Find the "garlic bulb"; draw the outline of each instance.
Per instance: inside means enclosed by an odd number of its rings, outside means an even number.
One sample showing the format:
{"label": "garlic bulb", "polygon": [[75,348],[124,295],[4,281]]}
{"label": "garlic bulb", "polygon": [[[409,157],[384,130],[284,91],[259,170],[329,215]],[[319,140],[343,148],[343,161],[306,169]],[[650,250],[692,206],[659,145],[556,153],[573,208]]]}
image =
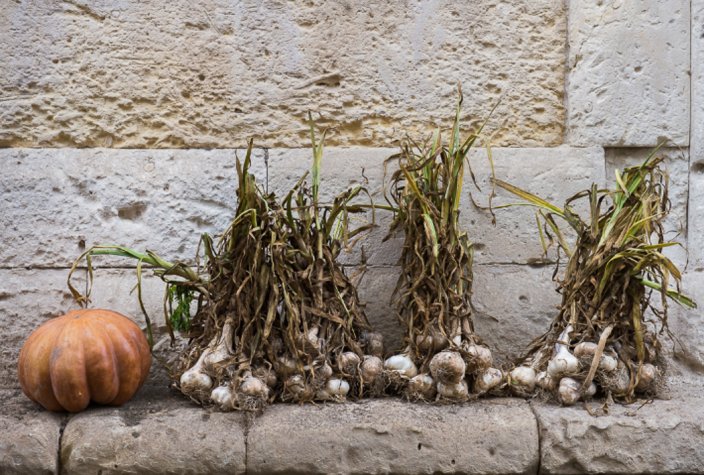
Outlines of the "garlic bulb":
{"label": "garlic bulb", "polygon": [[219,386],[212,390],[210,397],[212,401],[222,409],[233,409],[233,394],[229,386]]}
{"label": "garlic bulb", "polygon": [[464,357],[466,365],[466,373],[473,373],[480,372],[491,367],[493,360],[491,352],[487,347],[481,345],[469,344],[464,347],[465,354]]}
{"label": "garlic bulb", "polygon": [[600,383],[603,389],[613,392],[616,395],[624,395],[629,392],[630,382],[630,375],[623,363],[619,363],[616,370],[607,373],[605,372],[598,375]]}
{"label": "garlic bulb", "polygon": [[386,370],[393,371],[406,378],[411,378],[417,375],[418,373],[417,367],[409,356],[405,354],[393,355],[384,361],[384,367]]}
{"label": "garlic bulb", "polygon": [[240,393],[250,397],[258,398],[264,400],[268,398],[269,392],[269,388],[263,381],[256,377],[250,375],[246,375],[243,379],[238,389]]}
{"label": "garlic bulb", "polygon": [[231,319],[227,319],[223,327],[219,338],[215,344],[215,339],[210,343],[206,354],[203,361],[206,368],[214,366],[226,360],[232,356],[232,353],[230,349],[232,344],[234,331],[233,324]]}
{"label": "garlic bulb", "polygon": [[294,400],[299,401],[306,401],[312,399],[314,394],[313,390],[306,382],[305,378],[300,375],[292,375],[285,381],[284,390],[291,395]]}
{"label": "garlic bulb", "polygon": [[383,371],[383,363],[381,359],[375,356],[365,355],[361,367],[360,374],[362,378],[363,383],[370,384],[376,381],[379,376]]}
{"label": "garlic bulb", "polygon": [[536,373],[533,368],[526,366],[518,366],[509,373],[512,389],[525,393],[532,393],[535,387],[536,381]]}
{"label": "garlic bulb", "polygon": [[338,369],[343,375],[354,376],[357,374],[357,371],[361,361],[359,356],[355,353],[351,351],[347,351],[340,354],[337,358],[337,365]]}
{"label": "garlic bulb", "polygon": [[446,399],[457,401],[464,401],[468,399],[469,395],[468,386],[465,380],[461,380],[458,384],[445,384],[441,382],[437,382],[437,391],[440,396]]}
{"label": "garlic bulb", "polygon": [[331,378],[333,374],[333,370],[331,366],[325,361],[323,364],[315,369],[315,373],[316,377],[319,381],[325,381]]}
{"label": "garlic bulb", "polygon": [[298,368],[296,363],[291,357],[287,356],[279,356],[274,364],[274,368],[278,376],[285,378],[294,374],[298,373]]}
{"label": "garlic bulb", "polygon": [[557,384],[555,380],[545,371],[537,373],[536,380],[536,384],[541,388],[547,391],[552,391],[556,388]]}
{"label": "garlic bulb", "polygon": [[256,368],[253,372],[253,376],[254,376],[261,380],[265,382],[268,387],[273,388],[276,384],[278,380],[275,372],[271,369],[267,367],[261,366]]}
{"label": "garlic bulb", "polygon": [[443,351],[434,355],[430,362],[429,367],[433,379],[447,385],[459,384],[465,375],[466,365],[462,357],[458,352],[452,351]]}
{"label": "garlic bulb", "polygon": [[602,355],[599,364],[599,369],[607,372],[611,372],[617,369],[618,362],[615,357],[608,355]]}
{"label": "garlic bulb", "polygon": [[636,390],[644,392],[652,388],[657,377],[657,370],[655,366],[649,363],[644,363],[640,368],[638,372],[638,382],[636,386]]}
{"label": "garlic bulb", "polygon": [[576,403],[580,398],[580,383],[574,379],[567,377],[565,377],[560,380],[558,391],[558,397],[560,401],[563,405],[572,405]]}
{"label": "garlic bulb", "polygon": [[477,374],[474,384],[474,392],[479,394],[487,392],[500,385],[503,381],[503,373],[499,369],[490,367]]}
{"label": "garlic bulb", "polygon": [[380,333],[372,332],[363,332],[361,336],[361,341],[364,346],[365,352],[368,354],[382,358],[384,350],[383,346],[383,337]]}
{"label": "garlic bulb", "polygon": [[179,381],[181,390],[186,394],[196,392],[205,391],[209,391],[213,384],[211,377],[204,371],[204,360],[208,355],[210,350],[207,347],[200,356],[196,363],[189,369],[182,374]]}
{"label": "garlic bulb", "polygon": [[596,343],[590,342],[581,342],[575,346],[574,351],[574,355],[577,357],[588,357],[594,355],[598,346]]}
{"label": "garlic bulb", "polygon": [[330,399],[339,400],[344,399],[348,393],[350,389],[349,383],[342,379],[333,378],[333,379],[328,380],[324,389],[320,390],[316,395],[316,398],[322,400],[332,400]]}
{"label": "garlic bulb", "polygon": [[[593,357],[597,350],[598,346],[596,343],[590,342],[582,342],[575,346],[574,355],[579,358],[586,360]],[[607,354],[602,354],[598,366],[603,371],[610,372],[615,370],[618,362],[616,358]]]}
{"label": "garlic bulb", "polygon": [[435,381],[433,379],[430,375],[424,373],[415,376],[409,380],[406,390],[408,398],[412,400],[431,400],[435,397],[436,393]]}
{"label": "garlic bulb", "polygon": [[594,396],[595,395],[597,391],[597,387],[595,383],[591,382],[584,395],[586,398],[590,398]]}
{"label": "garlic bulb", "polygon": [[572,331],[572,326],[568,325],[560,336],[559,341],[555,343],[555,353],[553,357],[548,363],[547,373],[553,378],[558,378],[564,375],[574,374],[579,371],[579,360],[569,350],[567,344],[562,342],[569,342],[569,335]]}

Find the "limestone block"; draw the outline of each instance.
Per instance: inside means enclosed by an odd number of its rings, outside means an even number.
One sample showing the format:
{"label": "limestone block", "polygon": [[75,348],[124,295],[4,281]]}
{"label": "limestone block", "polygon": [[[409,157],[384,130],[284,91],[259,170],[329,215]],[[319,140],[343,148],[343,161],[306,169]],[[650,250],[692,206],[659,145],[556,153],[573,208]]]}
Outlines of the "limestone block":
{"label": "limestone block", "polygon": [[409,403],[388,399],[364,401],[358,404],[333,404],[297,406],[283,405],[272,406],[249,427],[247,473],[481,473],[485,474],[534,473],[538,467],[538,441],[535,420],[526,403],[515,399],[482,401],[464,405],[440,406]]}
{"label": "limestone block", "polygon": [[[475,244],[475,262],[480,263],[539,263],[544,261],[543,249],[540,243],[535,215],[535,208],[523,206],[500,209],[495,209],[496,226],[492,226],[492,217],[488,211],[476,209],[471,200],[486,208],[491,188],[489,181],[491,173],[485,150],[477,149],[471,157],[472,168],[481,191],[473,187],[469,175],[465,176],[466,191],[462,196],[462,205],[460,213],[460,224]],[[583,148],[563,147],[552,148],[520,149],[498,148],[492,150],[496,177],[537,195],[562,208],[566,199],[581,191],[589,188],[592,183],[604,185],[604,155],[601,147]],[[520,199],[505,191],[497,188],[493,206],[519,202]],[[573,205],[576,211],[587,217],[588,206],[584,199]],[[566,235],[570,236],[566,223],[558,222]],[[548,257],[555,259],[554,246]]]}
{"label": "limestone block", "polygon": [[19,390],[0,390],[0,397],[3,402],[0,414],[0,472],[7,475],[44,474],[57,474],[59,469],[58,460],[59,441],[64,415],[46,412],[20,394]]}
{"label": "limestone block", "polygon": [[[234,216],[236,183],[235,150],[154,150],[0,149],[0,163],[9,171],[0,177],[0,195],[2,239],[7,245],[0,248],[0,261],[6,267],[66,267],[87,248],[95,244],[119,244],[141,251],[149,248],[169,260],[193,260],[201,232],[220,233]],[[252,172],[264,183],[265,169],[263,160],[255,158]],[[96,258],[96,265],[136,265],[116,258]]]}
{"label": "limestone block", "polygon": [[71,418],[63,433],[61,451],[62,471],[73,474],[116,473],[165,474],[194,473],[241,473],[245,471],[246,450],[243,415],[239,413],[208,412],[199,407],[170,406],[162,402],[150,408],[92,409]]}
{"label": "limestone block", "polygon": [[607,0],[596,2],[571,2],[569,10],[568,37],[569,45],[567,91],[567,141],[574,146],[653,146],[662,138],[669,138],[673,144],[687,146],[689,142],[690,48],[690,2],[686,0],[653,0],[634,2],[619,0]]}
{"label": "limestone block", "polygon": [[670,313],[669,324],[676,338],[674,342],[665,346],[673,348],[674,357],[690,370],[697,372],[699,379],[704,371],[704,315],[701,310],[704,306],[704,272],[688,272],[683,275],[682,291],[696,301],[698,305],[698,309],[691,309],[672,303],[668,306]]}
{"label": "limestone block", "polygon": [[404,331],[394,306],[391,301],[393,293],[400,275],[400,268],[396,266],[390,267],[371,267],[366,270],[358,286],[358,294],[365,307],[368,318],[374,330],[380,332],[384,337],[385,351],[390,352],[395,352],[402,349]]}
{"label": "limestone block", "polygon": [[111,0],[54,2],[36,1],[7,3],[0,13],[0,61],[6,72],[0,82],[0,146],[220,148],[242,147],[251,135],[263,146],[307,146],[309,110],[320,124],[333,127],[329,143],[387,146],[407,132],[421,139],[438,121],[448,121],[454,108],[456,83],[462,81],[468,99],[465,110],[478,122],[487,116],[494,103],[503,98],[488,126],[501,144],[538,146],[559,144],[562,139],[565,41],[567,18],[565,3],[558,0],[449,2],[395,0],[356,3],[342,2],[225,1],[121,2]]}
{"label": "limestone block", "polygon": [[49,318],[58,316],[77,306],[73,302],[66,284],[67,270],[42,269],[44,270],[2,269],[0,273],[0,326],[3,336],[2,345],[0,345],[0,388],[19,388],[17,377],[17,363],[21,346],[32,331]]}
{"label": "limestone block", "polygon": [[[664,156],[665,160],[661,166],[669,175],[669,196],[671,203],[671,212],[664,222],[665,239],[678,242],[683,245],[664,249],[664,254],[683,270],[687,264],[688,259],[687,226],[687,215],[689,184],[689,157],[686,149],[670,149],[659,150],[658,156]],[[651,149],[619,148],[605,149],[606,163],[606,177],[607,185],[611,188],[616,187],[615,170],[623,171],[623,168],[640,165],[651,152]],[[692,248],[696,252],[697,245],[694,241]]]}
{"label": "limestone block", "polygon": [[596,473],[630,474],[635,473],[665,474],[674,473],[701,473],[704,469],[704,452],[700,449],[704,443],[704,421],[701,399],[680,399],[668,401],[656,400],[649,404],[637,403],[629,406],[609,405],[609,415],[594,417],[581,407],[565,407],[531,403],[539,422],[541,445],[541,473],[551,474]]}
{"label": "limestone block", "polygon": [[690,150],[692,162],[695,163],[704,161],[704,0],[692,0],[691,5],[691,99],[691,131]]}
{"label": "limestone block", "polygon": [[529,343],[547,331],[551,322],[558,312],[561,298],[552,279],[554,266],[480,265],[474,267],[473,297],[475,332],[490,348],[497,363],[510,363],[524,353]]}
{"label": "limestone block", "polygon": [[[687,231],[689,243],[689,269],[697,271],[704,271],[704,247],[703,243],[704,235],[704,148],[701,148],[697,159],[695,155],[691,155],[689,179],[689,191]],[[696,150],[693,147],[692,154]]]}

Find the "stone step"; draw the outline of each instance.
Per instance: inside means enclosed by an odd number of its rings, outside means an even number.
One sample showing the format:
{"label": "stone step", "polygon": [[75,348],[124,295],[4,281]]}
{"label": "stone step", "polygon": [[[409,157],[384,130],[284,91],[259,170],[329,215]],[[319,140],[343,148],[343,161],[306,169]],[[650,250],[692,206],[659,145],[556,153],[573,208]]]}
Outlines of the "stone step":
{"label": "stone step", "polygon": [[701,398],[677,398],[627,406],[611,405],[607,415],[594,417],[582,407],[566,408],[544,403],[508,398],[490,398],[459,405],[416,404],[389,398],[342,404],[298,405],[277,404],[266,409],[261,416],[213,412],[194,405],[159,384],[144,387],[133,401],[120,408],[93,407],[78,415],[68,416],[45,413],[15,390],[2,390],[4,404],[0,419],[0,474],[50,473],[87,474],[104,473],[418,473],[475,473],[479,474],[540,473],[607,473],[624,474],[647,473],[704,473],[704,421]]}

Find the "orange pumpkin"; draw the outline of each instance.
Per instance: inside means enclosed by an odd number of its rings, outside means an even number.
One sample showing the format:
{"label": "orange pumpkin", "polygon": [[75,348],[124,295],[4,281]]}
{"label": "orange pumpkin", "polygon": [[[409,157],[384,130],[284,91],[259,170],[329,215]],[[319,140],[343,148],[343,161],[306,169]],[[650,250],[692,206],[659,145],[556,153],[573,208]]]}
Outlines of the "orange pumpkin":
{"label": "orange pumpkin", "polygon": [[151,364],[151,356],[148,344],[140,328],[128,318],[114,311],[97,309],[85,309],[73,311],[44,323],[31,334],[20,351],[18,370],[21,387],[29,398],[51,411],[79,412],[87,407],[91,400],[99,404],[120,405],[129,400],[146,380]]}

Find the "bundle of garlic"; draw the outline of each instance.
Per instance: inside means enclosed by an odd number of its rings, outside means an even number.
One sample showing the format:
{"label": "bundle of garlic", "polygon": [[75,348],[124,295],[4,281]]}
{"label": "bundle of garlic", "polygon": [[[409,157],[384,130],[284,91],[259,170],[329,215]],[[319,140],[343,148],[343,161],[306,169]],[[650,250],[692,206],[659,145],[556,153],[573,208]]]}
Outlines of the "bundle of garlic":
{"label": "bundle of garlic", "polygon": [[[560,310],[547,333],[532,343],[526,355],[509,374],[509,386],[515,394],[531,395],[536,388],[568,406],[596,395],[610,396],[620,401],[630,402],[640,395],[655,395],[662,382],[662,372],[659,335],[669,331],[667,324],[668,298],[688,307],[695,307],[695,303],[679,292],[680,272],[661,250],[676,243],[664,241],[662,223],[669,210],[667,175],[659,168],[662,158],[655,158],[656,148],[642,165],[616,172],[616,188],[602,191],[595,186],[569,199],[562,209],[510,184],[495,179],[497,185],[539,208],[538,215],[545,223],[543,235],[557,236],[557,246],[569,256],[563,279],[558,281],[562,299]],[[578,235],[574,247],[569,247],[554,218],[559,217],[569,224]],[[588,199],[591,221],[586,223],[572,210],[571,203],[580,198]],[[653,305],[650,300],[652,292],[659,294],[659,306]],[[676,288],[668,288],[668,283],[675,281]],[[646,319],[648,309],[654,318]]]}
{"label": "bundle of garlic", "polygon": [[430,144],[423,146],[406,143],[399,154],[389,159],[398,162],[398,170],[393,174],[391,183],[394,217],[389,235],[403,231],[405,239],[400,263],[402,270],[394,295],[394,300],[405,330],[405,350],[385,360],[386,377],[390,388],[412,400],[430,400],[465,401],[473,394],[484,394],[502,385],[503,373],[492,366],[492,354],[474,333],[470,301],[471,295],[473,250],[467,234],[459,228],[459,208],[465,169],[465,161],[481,130],[460,141],[459,122],[462,97],[461,91],[449,144],[443,144],[440,131],[436,132]]}
{"label": "bundle of garlic", "polygon": [[141,254],[125,248],[110,246],[87,251],[83,256],[89,264],[92,255],[107,254],[132,257],[156,267],[156,273],[168,283],[169,323],[189,338],[188,346],[170,369],[175,387],[199,404],[215,406],[223,410],[257,410],[276,400],[301,402],[314,401],[337,401],[383,392],[383,342],[380,335],[371,331],[354,286],[336,259],[347,240],[369,228],[371,224],[352,230],[348,229],[349,215],[369,208],[352,202],[365,191],[360,185],[338,195],[330,205],[319,204],[318,198],[322,144],[316,144],[312,131],[314,155],[311,188],[306,185],[304,175],[282,201],[261,189],[249,172],[252,150],[251,141],[243,163],[238,162],[237,214],[216,245],[207,234],[201,238],[205,264],[196,271],[181,263],[171,264],[153,253]]}

